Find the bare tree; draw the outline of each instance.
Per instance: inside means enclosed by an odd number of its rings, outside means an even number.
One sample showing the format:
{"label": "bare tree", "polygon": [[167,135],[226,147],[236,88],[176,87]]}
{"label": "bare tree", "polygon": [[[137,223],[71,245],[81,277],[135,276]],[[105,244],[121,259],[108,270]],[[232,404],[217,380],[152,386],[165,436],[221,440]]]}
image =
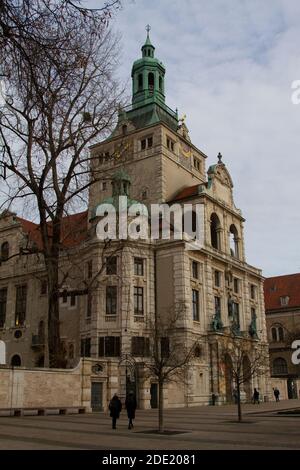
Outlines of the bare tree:
{"label": "bare tree", "polygon": [[236,335],[233,331],[228,334],[224,335],[223,342],[222,356],[224,363],[229,356],[231,360],[231,369],[233,381],[236,388],[236,401],[238,413],[238,421],[242,422],[241,390],[241,386],[249,381],[254,376],[264,375],[268,366],[268,351],[267,347],[250,338],[243,337]]}
{"label": "bare tree", "polygon": [[[4,47],[0,54],[1,61],[0,72],[5,79],[5,101],[0,110],[0,157],[6,185],[6,207],[19,200],[34,202],[41,234],[42,245],[41,252],[44,258],[48,281],[48,337],[49,363],[51,367],[58,367],[61,362],[61,349],[59,325],[59,258],[62,248],[62,220],[69,210],[82,202],[82,196],[89,186],[102,178],[98,171],[90,172],[91,158],[86,148],[96,139],[107,136],[114,124],[122,93],[115,77],[118,58],[118,39],[107,26],[106,22],[98,21],[95,16],[92,21],[82,21],[82,10],[74,8],[79,2],[55,2],[44,0],[36,2],[23,2],[26,13],[24,23],[30,18],[29,36],[23,34],[24,28],[17,40],[4,38]],[[38,15],[36,12],[38,6],[42,7]],[[45,46],[49,37],[49,47]],[[57,10],[52,5],[58,5]]]}
{"label": "bare tree", "polygon": [[158,428],[159,432],[164,432],[164,393],[165,385],[171,382],[185,384],[188,366],[192,362],[197,342],[193,342],[190,346],[182,337],[183,329],[179,326],[186,310],[184,304],[179,304],[174,306],[171,310],[160,316],[157,314],[155,319],[148,322],[147,327],[150,339],[150,349],[151,357],[149,361],[144,363],[146,371],[145,377],[157,379],[158,385],[159,399],[158,404]]}

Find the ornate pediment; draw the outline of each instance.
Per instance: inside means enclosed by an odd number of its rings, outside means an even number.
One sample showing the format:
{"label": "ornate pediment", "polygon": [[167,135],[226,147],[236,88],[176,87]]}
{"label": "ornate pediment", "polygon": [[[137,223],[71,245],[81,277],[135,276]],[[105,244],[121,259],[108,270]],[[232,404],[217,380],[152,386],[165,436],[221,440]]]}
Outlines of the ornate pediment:
{"label": "ornate pediment", "polygon": [[233,187],[233,183],[230,175],[224,163],[219,163],[215,165],[214,165],[209,168],[208,173],[209,179],[217,178],[222,184],[230,188],[231,190]]}

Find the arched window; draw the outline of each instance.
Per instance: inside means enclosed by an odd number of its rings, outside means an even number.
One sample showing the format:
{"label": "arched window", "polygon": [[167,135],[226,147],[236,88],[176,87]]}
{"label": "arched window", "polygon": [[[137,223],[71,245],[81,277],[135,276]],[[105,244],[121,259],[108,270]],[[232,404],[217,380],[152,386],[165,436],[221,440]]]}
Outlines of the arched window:
{"label": "arched window", "polygon": [[183,232],[189,235],[192,239],[198,238],[199,234],[198,226],[197,221],[197,215],[196,213],[193,209],[192,211],[185,211],[182,218],[182,222]]}
{"label": "arched window", "polygon": [[1,246],[1,261],[6,261],[9,257],[9,244],[8,242],[4,242]]}
{"label": "arched window", "polygon": [[12,357],[11,362],[11,366],[16,367],[22,366],[21,365],[21,359],[19,355],[17,354],[16,354]]}
{"label": "arched window", "polygon": [[154,75],[151,71],[148,75],[148,86],[149,90],[153,90],[154,88]]}
{"label": "arched window", "polygon": [[221,228],[220,221],[218,217],[214,212],[211,216],[210,220],[211,240],[211,244],[213,248],[220,250],[221,246],[220,241],[220,234]]}
{"label": "arched window", "polygon": [[140,74],[138,76],[138,91],[141,91],[143,88],[143,76],[144,75]]}
{"label": "arched window", "polygon": [[162,82],[163,84],[162,79],[162,78],[163,77],[159,76],[159,88],[161,92],[163,91],[162,86]]}
{"label": "arched window", "polygon": [[239,251],[238,236],[238,232],[234,224],[233,223],[230,227],[230,250],[231,256],[238,258],[239,258]]}
{"label": "arched window", "polygon": [[288,374],[287,362],[286,361],[284,358],[278,357],[280,358],[276,358],[273,362],[273,375],[284,375]]}
{"label": "arched window", "polygon": [[271,329],[271,333],[272,341],[275,342],[279,342],[284,341],[284,330],[282,326],[278,325],[277,326],[273,326]]}

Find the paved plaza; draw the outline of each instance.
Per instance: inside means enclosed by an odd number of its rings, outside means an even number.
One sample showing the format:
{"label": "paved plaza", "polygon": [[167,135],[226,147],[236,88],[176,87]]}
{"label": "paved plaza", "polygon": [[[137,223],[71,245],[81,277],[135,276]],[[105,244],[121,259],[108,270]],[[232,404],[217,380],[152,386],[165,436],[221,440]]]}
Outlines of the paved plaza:
{"label": "paved plaza", "polygon": [[[82,450],[151,449],[159,450],[192,449],[242,449],[246,450],[257,449],[300,449],[300,400],[291,400],[278,403],[268,403],[257,405],[243,405],[244,423],[236,423],[236,405],[225,406],[170,409],[165,411],[165,426],[167,430],[180,431],[180,434],[170,435],[164,435],[150,434],[157,427],[157,410],[138,410],[134,430],[128,431],[126,413],[123,409],[115,431],[111,429],[111,421],[108,412],[79,415],[66,415],[7,417],[0,417],[0,449],[8,449]],[[278,411],[299,408],[299,415],[278,414]]]}

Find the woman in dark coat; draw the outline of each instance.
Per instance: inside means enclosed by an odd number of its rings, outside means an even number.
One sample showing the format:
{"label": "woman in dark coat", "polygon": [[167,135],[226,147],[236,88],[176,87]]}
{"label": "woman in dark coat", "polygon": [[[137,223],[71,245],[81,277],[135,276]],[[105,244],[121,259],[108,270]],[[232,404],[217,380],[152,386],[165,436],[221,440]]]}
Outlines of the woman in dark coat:
{"label": "woman in dark coat", "polygon": [[122,407],[122,404],[117,395],[115,393],[109,404],[110,416],[111,418],[112,416],[112,429],[116,429],[116,420],[119,418]]}
{"label": "woman in dark coat", "polygon": [[134,428],[133,427],[133,422],[132,422],[135,418],[135,411],[137,407],[137,404],[136,399],[133,392],[131,390],[128,395],[125,402],[125,406],[127,410],[128,419],[129,419],[128,429]]}

